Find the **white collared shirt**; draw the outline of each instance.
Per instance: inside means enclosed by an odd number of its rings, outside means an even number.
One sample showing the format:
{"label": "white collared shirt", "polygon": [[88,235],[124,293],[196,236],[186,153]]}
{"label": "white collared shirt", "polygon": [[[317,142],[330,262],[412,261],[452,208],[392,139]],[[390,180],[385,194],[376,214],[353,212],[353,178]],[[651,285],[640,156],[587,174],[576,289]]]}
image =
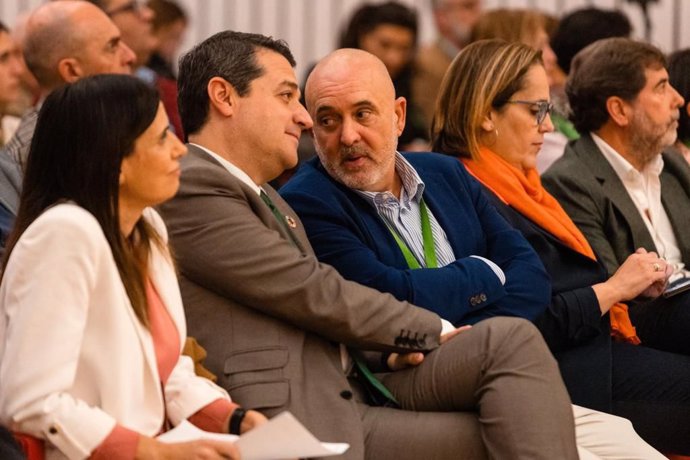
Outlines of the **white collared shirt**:
{"label": "white collared shirt", "polygon": [[605,158],[615,171],[635,205],[653,240],[659,255],[672,265],[674,270],[671,280],[683,274],[687,276],[690,272],[685,270],[677,240],[668,215],[662,204],[660,175],[664,166],[662,155],[656,156],[641,172],[636,169],[622,156],[600,137],[595,134],[591,133],[593,139]]}
{"label": "white collared shirt", "polygon": [[243,183],[248,186],[259,195],[262,190],[260,186],[254,183],[247,173],[216,153],[201,145],[193,143],[188,143],[201,149],[215,159],[231,174]]}

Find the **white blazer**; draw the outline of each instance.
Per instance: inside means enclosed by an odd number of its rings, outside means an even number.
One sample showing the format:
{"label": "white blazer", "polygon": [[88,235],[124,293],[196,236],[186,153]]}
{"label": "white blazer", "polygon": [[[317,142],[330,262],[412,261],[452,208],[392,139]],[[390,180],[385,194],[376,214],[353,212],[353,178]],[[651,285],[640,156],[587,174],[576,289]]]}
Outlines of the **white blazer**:
{"label": "white blazer", "polygon": [[[27,433],[47,440],[48,458],[85,458],[104,440],[117,423],[148,436],[156,435],[163,425],[165,416],[175,425],[215,399],[229,398],[226,392],[209,381],[194,375],[191,358],[181,357],[169,378],[162,394],[152,338],[149,331],[137,319],[120,278],[112,253],[99,224],[90,213],[74,204],[59,204],[46,211],[27,228],[15,247],[7,264],[0,290],[0,422],[13,430]],[[180,335],[180,346],[184,344],[186,333],[184,314],[175,272],[168,253],[163,253],[154,246],[150,266],[150,276]],[[167,243],[167,233],[159,215],[150,208],[143,214]]]}

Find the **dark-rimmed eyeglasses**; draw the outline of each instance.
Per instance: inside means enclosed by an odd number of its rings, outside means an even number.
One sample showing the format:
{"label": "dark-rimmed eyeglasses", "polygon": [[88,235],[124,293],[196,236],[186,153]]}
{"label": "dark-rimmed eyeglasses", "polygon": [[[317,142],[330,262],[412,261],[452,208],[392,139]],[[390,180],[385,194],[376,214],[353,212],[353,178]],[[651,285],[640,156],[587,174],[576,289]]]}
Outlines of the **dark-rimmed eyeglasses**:
{"label": "dark-rimmed eyeglasses", "polygon": [[553,109],[553,105],[551,102],[544,100],[510,100],[506,103],[521,104],[530,106],[536,110],[535,115],[536,121],[538,126],[541,126],[545,119],[547,115],[551,113]]}
{"label": "dark-rimmed eyeglasses", "polygon": [[126,3],[121,6],[105,12],[110,17],[121,13],[128,12],[139,13],[145,6],[144,0],[133,0]]}

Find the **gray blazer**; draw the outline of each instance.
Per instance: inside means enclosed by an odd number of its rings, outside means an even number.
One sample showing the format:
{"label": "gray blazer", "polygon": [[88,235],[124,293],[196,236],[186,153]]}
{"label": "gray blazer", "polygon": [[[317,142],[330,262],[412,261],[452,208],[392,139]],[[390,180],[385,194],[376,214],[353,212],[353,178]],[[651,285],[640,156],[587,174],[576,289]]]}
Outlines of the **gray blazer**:
{"label": "gray blazer", "polygon": [[[586,237],[600,260],[611,275],[639,246],[651,251],[657,251],[652,238],[631,198],[613,169],[588,134],[568,145],[564,155],[550,167],[542,177],[544,186],[555,196]],[[660,177],[662,202],[672,224],[684,262],[690,265],[690,177],[690,167],[680,155],[663,153],[664,167]]]}
{"label": "gray blazer", "polygon": [[22,184],[22,173],[18,164],[13,159],[8,156],[5,151],[0,149],[0,202],[4,207],[15,215],[17,214]]}
{"label": "gray blazer", "polygon": [[298,217],[270,186],[262,186],[281,212],[292,217],[300,247],[295,247],[269,209],[254,191],[233,176],[209,155],[192,145],[182,162],[181,186],[175,198],[160,207],[167,224],[174,253],[179,262],[180,282],[189,331],[208,351],[206,366],[219,377],[218,383],[229,391],[233,400],[248,408],[257,409],[270,416],[288,409],[321,440],[349,442],[352,446],[344,458],[364,458],[362,422],[347,378],[342,368],[338,343],[362,349],[388,351],[430,350],[438,346],[441,323],[439,317],[430,312],[396,300],[392,296],[343,280],[332,267],[317,262]]}
{"label": "gray blazer", "polygon": [[0,149],[0,271],[4,254],[4,247],[10,232],[18,210],[22,184],[22,174],[18,164],[7,155],[4,149]]}

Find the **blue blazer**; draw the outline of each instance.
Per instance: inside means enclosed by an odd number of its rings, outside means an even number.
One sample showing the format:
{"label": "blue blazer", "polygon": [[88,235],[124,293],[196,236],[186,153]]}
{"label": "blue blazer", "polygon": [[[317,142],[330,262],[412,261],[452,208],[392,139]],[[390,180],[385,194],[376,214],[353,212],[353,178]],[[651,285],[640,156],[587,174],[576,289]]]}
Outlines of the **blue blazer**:
{"label": "blue blazer", "polygon": [[[333,266],[346,278],[391,294],[398,298],[428,309],[457,325],[473,323],[492,316],[515,316],[534,320],[545,311],[551,296],[549,277],[537,255],[524,238],[503,219],[489,202],[480,185],[466,171],[457,159],[433,153],[404,154],[425,183],[424,201],[446,233],[457,260],[445,267],[428,269],[409,269],[403,255],[387,227],[370,204],[343,185],[331,179],[317,158],[305,163],[280,192],[301,218],[310,241],[319,259]],[[488,264],[470,255],[477,255],[490,259],[502,268],[507,280],[504,287]]]}

